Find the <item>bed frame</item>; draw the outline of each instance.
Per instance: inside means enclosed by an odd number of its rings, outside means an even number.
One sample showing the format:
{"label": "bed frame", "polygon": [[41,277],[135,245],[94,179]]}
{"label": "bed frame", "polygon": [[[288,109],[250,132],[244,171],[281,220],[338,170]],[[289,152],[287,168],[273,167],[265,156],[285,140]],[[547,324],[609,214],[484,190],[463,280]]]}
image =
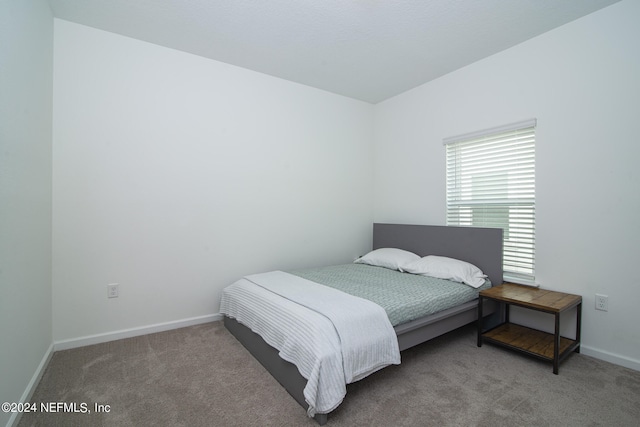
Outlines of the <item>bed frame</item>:
{"label": "bed frame", "polygon": [[[385,224],[375,223],[373,227],[373,249],[388,247],[404,249],[422,256],[431,255],[447,256],[469,262],[479,267],[489,278],[494,286],[503,283],[503,234],[502,229],[462,227]],[[224,325],[271,374],[303,408],[308,409],[303,393],[307,381],[299,372],[295,365],[280,358],[277,350],[270,346],[258,335],[234,319],[224,316]],[[477,320],[478,302],[475,300],[456,307],[394,327],[398,338],[399,347],[401,351],[429,340]],[[496,312],[495,307],[491,301],[487,301],[482,310],[485,316],[489,316]],[[327,424],[328,414],[316,414],[315,419],[321,425]]]}

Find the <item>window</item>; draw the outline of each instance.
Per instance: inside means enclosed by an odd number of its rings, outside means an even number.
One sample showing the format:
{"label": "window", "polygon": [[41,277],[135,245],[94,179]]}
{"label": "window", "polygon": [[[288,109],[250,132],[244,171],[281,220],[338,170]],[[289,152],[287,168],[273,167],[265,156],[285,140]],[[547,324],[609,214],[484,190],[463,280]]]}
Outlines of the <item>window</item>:
{"label": "window", "polygon": [[503,261],[505,278],[512,281],[524,283],[533,283],[535,279],[535,132],[536,120],[531,120],[475,133],[445,139],[446,150],[447,194],[447,225],[503,228],[504,234],[504,246]]}

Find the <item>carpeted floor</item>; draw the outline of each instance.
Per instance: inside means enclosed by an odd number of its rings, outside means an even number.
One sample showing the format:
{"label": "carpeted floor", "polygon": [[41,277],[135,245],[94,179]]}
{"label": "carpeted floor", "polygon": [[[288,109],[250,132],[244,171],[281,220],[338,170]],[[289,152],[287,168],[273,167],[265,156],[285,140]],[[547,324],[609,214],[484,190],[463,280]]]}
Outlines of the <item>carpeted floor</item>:
{"label": "carpeted floor", "polygon": [[[305,412],[241,345],[226,330],[220,321],[176,330],[58,352],[54,354],[31,400],[39,405],[44,402],[61,413],[25,413],[18,426],[313,426],[318,424],[306,417]],[[329,418],[328,427],[362,426],[637,426],[640,419],[640,372],[625,368],[579,354],[573,354],[561,364],[559,375],[553,375],[551,364],[486,344],[481,348],[476,347],[475,327],[470,325],[402,353],[402,365],[386,368],[363,380],[348,386],[347,398]],[[67,402],[67,410],[75,408],[78,412],[66,412],[58,402]],[[103,412],[96,412],[96,404],[103,405]]]}

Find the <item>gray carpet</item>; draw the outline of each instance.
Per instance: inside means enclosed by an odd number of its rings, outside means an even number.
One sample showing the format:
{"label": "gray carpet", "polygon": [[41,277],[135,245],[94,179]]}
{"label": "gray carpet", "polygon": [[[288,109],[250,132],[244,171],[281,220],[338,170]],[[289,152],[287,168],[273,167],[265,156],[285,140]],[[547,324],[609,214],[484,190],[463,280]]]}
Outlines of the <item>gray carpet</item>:
{"label": "gray carpet", "polygon": [[[348,386],[347,396],[339,408],[330,415],[328,426],[636,426],[640,417],[640,372],[628,369],[579,354],[573,354],[560,365],[560,375],[553,375],[551,364],[486,344],[481,348],[476,347],[474,326],[470,325],[402,353],[402,365],[386,368],[363,380]],[[207,324],[59,352],[54,354],[31,401],[76,403],[78,411],[83,411],[83,402],[90,413],[29,413],[22,416],[19,426],[313,426],[318,424],[306,417],[305,412],[226,330],[220,321]],[[110,412],[96,413],[95,403],[110,406]]]}

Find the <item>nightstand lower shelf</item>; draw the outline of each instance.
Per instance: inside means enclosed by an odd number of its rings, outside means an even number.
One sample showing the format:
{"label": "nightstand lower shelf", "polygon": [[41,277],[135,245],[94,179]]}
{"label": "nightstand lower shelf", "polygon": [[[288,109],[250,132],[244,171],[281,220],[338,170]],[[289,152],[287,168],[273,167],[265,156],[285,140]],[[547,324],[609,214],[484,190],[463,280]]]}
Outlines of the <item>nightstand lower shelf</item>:
{"label": "nightstand lower shelf", "polygon": [[[482,341],[491,343],[515,350],[548,361],[554,361],[554,334],[548,333],[516,324],[508,323],[503,324],[482,334]],[[577,348],[579,342],[564,337],[560,337],[559,357],[561,361],[568,354]]]}

